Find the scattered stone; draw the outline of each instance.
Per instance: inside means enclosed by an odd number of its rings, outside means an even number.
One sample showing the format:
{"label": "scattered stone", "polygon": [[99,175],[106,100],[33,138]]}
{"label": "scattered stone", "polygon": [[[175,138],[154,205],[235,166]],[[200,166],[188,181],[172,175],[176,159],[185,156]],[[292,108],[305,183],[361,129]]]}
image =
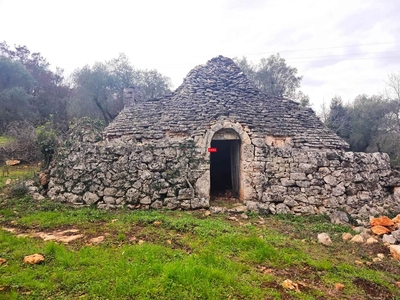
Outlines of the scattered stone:
{"label": "scattered stone", "polygon": [[382,238],[382,242],[385,243],[392,244],[396,244],[396,239],[390,234],[391,235],[385,234],[384,234]]}
{"label": "scattered stone", "polygon": [[364,239],[360,234],[359,236],[358,234],[354,236],[350,241],[353,243],[364,243]]}
{"label": "scattered stone", "polygon": [[390,252],[393,258],[393,259],[398,260],[400,260],[400,245],[390,245]]}
{"label": "scattered stone", "polygon": [[43,255],[39,254],[32,254],[34,255],[29,255],[24,257],[23,262],[25,264],[38,264],[44,262],[45,259]]}
{"label": "scattered stone", "polygon": [[241,206],[238,206],[232,209],[231,211],[234,212],[239,213],[243,213],[247,211],[247,206],[239,205]]}
{"label": "scattered stone", "polygon": [[231,221],[238,221],[237,217],[233,216],[229,216],[227,219]]}
{"label": "scattered stone", "polygon": [[378,257],[374,257],[373,260],[374,263],[381,262],[382,260],[382,259]]}
{"label": "scattered stone", "polygon": [[90,244],[98,244],[102,243],[105,239],[105,237],[103,236],[97,236],[99,237],[91,238],[89,241]]}
{"label": "scattered stone", "polygon": [[166,240],[166,243],[170,245],[172,244],[172,241],[170,240]]}
{"label": "scattered stone", "polygon": [[394,238],[395,238],[397,242],[400,242],[400,229],[396,230],[391,233]]}
{"label": "scattered stone", "polygon": [[364,227],[360,226],[356,227],[354,227],[353,230],[354,231],[358,233],[360,233],[364,231],[366,229]]}
{"label": "scattered stone", "polygon": [[222,207],[210,207],[210,211],[212,214],[225,213],[226,213],[227,209],[228,208]]}
{"label": "scattered stone", "polygon": [[9,177],[5,182],[5,185],[10,185],[12,181]]}
{"label": "scattered stone", "polygon": [[11,166],[17,165],[20,164],[20,160],[7,160],[5,161],[6,165]]}
{"label": "scattered stone", "polygon": [[342,235],[342,239],[343,241],[347,241],[353,238],[352,234],[348,233],[343,233]]}
{"label": "scattered stone", "polygon": [[391,219],[386,216],[382,216],[378,218],[372,218],[370,221],[370,223],[371,227],[378,226],[380,226],[389,227],[394,225],[394,223]]}
{"label": "scattered stone", "polygon": [[206,217],[211,215],[211,212],[208,210],[202,215]]}
{"label": "scattered stone", "polygon": [[370,244],[369,245],[371,244],[378,243],[378,240],[372,237],[371,237],[367,239],[366,244]]}
{"label": "scattered stone", "polygon": [[322,244],[327,245],[327,246],[332,244],[332,242],[328,234],[326,233],[322,233],[318,234],[318,242]]}
{"label": "scattered stone", "polygon": [[0,258],[0,265],[2,265],[7,262],[7,260],[3,258]]}
{"label": "scattered stone", "polygon": [[32,196],[33,200],[38,201],[44,200],[46,198],[39,193],[33,193]]}
{"label": "scattered stone", "polygon": [[240,216],[241,218],[247,220],[249,218],[248,215],[247,215],[244,213],[243,212]]}
{"label": "scattered stone", "polygon": [[400,214],[397,215],[397,216],[392,219],[392,222],[395,224],[400,224]]}
{"label": "scattered stone", "polygon": [[154,220],[153,225],[157,227],[161,225],[163,223],[160,221],[155,221]]}
{"label": "scattered stone", "polygon": [[362,239],[366,240],[372,236],[369,234],[373,232],[369,229],[365,229],[359,234],[364,238]]}
{"label": "scattered stone", "polygon": [[296,292],[300,292],[299,287],[298,289],[298,284],[288,279],[287,279],[282,282],[282,287],[289,290],[295,290]]}
{"label": "scattered stone", "polygon": [[60,231],[56,231],[51,233],[43,232],[37,232],[29,233],[29,235],[43,239],[45,241],[54,241],[61,242],[67,244],[73,241],[81,238],[85,236],[82,234],[75,234],[79,232],[79,230],[77,229],[70,229],[68,230]]}
{"label": "scattered stone", "polygon": [[371,227],[372,232],[378,235],[381,235],[385,234],[390,233],[390,230],[385,227],[384,227],[380,225],[376,225],[378,226]]}
{"label": "scattered stone", "polygon": [[340,291],[342,291],[345,287],[345,285],[341,283],[335,283],[335,290]]}
{"label": "scattered stone", "polygon": [[385,258],[385,255],[382,253],[378,253],[377,256],[378,258],[383,259]]}
{"label": "scattered stone", "polygon": [[355,263],[359,265],[363,265],[365,263],[361,262],[363,261],[355,260]]}
{"label": "scattered stone", "polygon": [[139,240],[138,243],[138,245],[141,245],[145,242],[143,240]]}

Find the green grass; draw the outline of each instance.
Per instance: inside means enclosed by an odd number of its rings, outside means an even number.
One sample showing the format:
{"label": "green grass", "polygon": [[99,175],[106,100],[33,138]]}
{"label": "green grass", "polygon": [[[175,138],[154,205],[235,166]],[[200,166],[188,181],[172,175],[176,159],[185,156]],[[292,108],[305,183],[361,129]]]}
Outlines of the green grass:
{"label": "green grass", "polygon": [[[398,262],[388,260],[377,266],[357,265],[354,260],[368,260],[370,249],[360,250],[360,247],[337,240],[332,247],[326,247],[316,243],[316,232],[322,229],[332,235],[339,235],[344,231],[352,232],[349,227],[330,224],[325,217],[300,217],[272,216],[265,218],[265,224],[258,225],[258,216],[253,216],[243,224],[229,221],[225,216],[215,216],[203,217],[202,212],[156,211],[126,211],[110,212],[89,208],[76,209],[48,201],[36,202],[26,198],[4,200],[0,206],[0,219],[2,226],[15,228],[25,232],[29,229],[50,231],[58,229],[77,228],[86,237],[66,245],[43,241],[36,238],[22,237],[0,230],[0,257],[7,259],[7,263],[0,267],[0,299],[17,299],[21,298],[36,299],[75,299],[79,297],[90,299],[280,299],[284,298],[299,299],[333,299],[359,297],[367,298],[368,293],[356,283],[365,282],[378,287],[395,298],[400,296],[400,291],[393,283],[400,280],[400,266]],[[29,266],[22,263],[23,256],[40,252],[46,256],[45,264]],[[280,285],[285,278],[300,283],[300,293],[284,290]],[[92,246],[87,244],[88,238],[105,234],[105,240],[101,245]],[[334,292],[334,284],[339,282],[346,285],[342,292]],[[144,244],[138,244],[137,240],[143,240]]]}
{"label": "green grass", "polygon": [[[0,198],[0,227],[14,228],[15,234],[0,229],[0,257],[8,261],[0,267],[0,299],[327,299],[365,299],[375,297],[377,292],[381,299],[400,299],[400,290],[394,283],[400,281],[400,262],[386,259],[382,262],[367,265],[377,253],[382,252],[388,255],[388,249],[381,245],[363,246],[341,242],[342,232],[353,232],[350,227],[331,224],[326,216],[299,217],[282,215],[264,217],[263,223],[255,213],[250,215],[249,219],[238,222],[231,221],[224,215],[203,216],[203,212],[161,211],[105,211],[90,207],[77,209],[47,200],[33,201],[29,196]],[[27,234],[34,231],[50,232],[76,228],[84,237],[66,245],[30,237],[18,237],[19,233]],[[39,252],[45,256],[45,263],[38,265],[26,265],[22,264],[23,256]],[[14,180],[29,177],[36,169],[22,167],[9,176]],[[317,233],[328,232],[334,242],[332,246],[326,247],[316,242]],[[300,293],[283,289],[281,284],[287,278],[299,284]],[[104,242],[98,245],[89,244],[90,237],[105,236]],[[341,292],[334,290],[335,283],[345,284],[345,289]],[[362,266],[355,261],[364,261]]]}
{"label": "green grass", "polygon": [[39,166],[35,165],[17,165],[15,166],[9,166],[8,168],[9,174],[4,173],[6,174],[3,175],[3,169],[2,171],[3,165],[0,169],[0,191],[6,187],[7,187],[6,184],[7,180],[11,180],[11,184],[15,184],[25,179],[33,179],[35,174],[39,170]]}

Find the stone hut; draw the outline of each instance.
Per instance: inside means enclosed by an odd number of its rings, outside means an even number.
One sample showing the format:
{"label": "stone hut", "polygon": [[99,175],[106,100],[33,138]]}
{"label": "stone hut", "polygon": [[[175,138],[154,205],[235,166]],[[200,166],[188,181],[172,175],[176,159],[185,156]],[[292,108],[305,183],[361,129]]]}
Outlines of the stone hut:
{"label": "stone hut", "polygon": [[265,213],[317,214],[344,211],[355,218],[364,219],[371,215],[394,212],[400,212],[400,185],[390,166],[388,155],[383,153],[361,153],[345,152],[348,144],[325,127],[311,109],[302,107],[296,102],[286,99],[269,97],[256,88],[230,58],[219,56],[191,70],[179,88],[162,98],[143,101],[136,97],[136,91],[131,88],[125,90],[125,107],[111,124],[96,138],[89,132],[75,136],[69,146],[61,150],[51,170],[48,195],[56,200],[85,205],[96,205],[101,208],[114,208],[125,206],[132,208],[148,208],[189,209],[208,208],[213,205],[213,198],[222,195],[236,197],[250,210]]}

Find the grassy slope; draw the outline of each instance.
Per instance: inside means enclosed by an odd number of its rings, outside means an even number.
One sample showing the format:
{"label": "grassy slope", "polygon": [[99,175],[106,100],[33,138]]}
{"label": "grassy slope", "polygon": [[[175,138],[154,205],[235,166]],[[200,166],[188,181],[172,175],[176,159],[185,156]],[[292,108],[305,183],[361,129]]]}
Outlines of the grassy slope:
{"label": "grassy slope", "polygon": [[[0,267],[0,299],[75,299],[79,297],[85,299],[368,299],[400,299],[400,290],[394,283],[400,281],[400,263],[389,259],[388,250],[383,245],[367,246],[341,242],[341,232],[352,232],[351,228],[330,224],[325,217],[268,216],[263,219],[252,215],[246,221],[229,221],[226,216],[204,216],[203,212],[155,211],[130,211],[108,212],[90,208],[74,209],[49,201],[36,202],[27,197],[15,199],[3,199],[0,204],[0,222],[3,227],[11,227],[24,232],[36,230],[51,231],[58,229],[77,228],[85,237],[67,245],[43,241],[36,238],[22,237],[0,230],[0,256],[8,261]],[[45,264],[29,266],[22,263],[23,256],[40,252],[46,256]],[[322,231],[330,233],[334,243],[330,248],[316,243],[316,235]],[[282,288],[281,284],[287,278],[299,284],[300,292],[289,291]],[[105,235],[105,241],[99,245],[89,245],[87,240],[100,235]],[[388,257],[381,262],[367,265],[380,251]],[[334,289],[335,282],[346,286],[341,292]]]}

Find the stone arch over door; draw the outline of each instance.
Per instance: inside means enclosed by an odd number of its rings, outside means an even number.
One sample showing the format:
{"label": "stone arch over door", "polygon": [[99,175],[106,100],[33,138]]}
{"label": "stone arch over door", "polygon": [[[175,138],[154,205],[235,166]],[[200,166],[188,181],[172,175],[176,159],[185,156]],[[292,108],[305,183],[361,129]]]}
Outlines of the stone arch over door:
{"label": "stone arch over door", "polygon": [[[243,128],[241,124],[228,121],[220,121],[210,127],[204,136],[200,138],[196,141],[197,146],[204,154],[205,161],[210,162],[210,154],[207,149],[211,146],[212,142],[215,137],[220,138],[225,135],[227,138],[240,139],[239,158],[240,156],[239,167],[239,172],[238,177],[240,181],[239,184],[238,196],[241,201],[254,199],[255,195],[255,191],[251,184],[251,164],[254,160],[254,147],[251,143],[248,133]],[[211,185],[210,182],[210,165],[208,165],[203,174],[196,183],[196,192],[200,198],[209,198]]]}

